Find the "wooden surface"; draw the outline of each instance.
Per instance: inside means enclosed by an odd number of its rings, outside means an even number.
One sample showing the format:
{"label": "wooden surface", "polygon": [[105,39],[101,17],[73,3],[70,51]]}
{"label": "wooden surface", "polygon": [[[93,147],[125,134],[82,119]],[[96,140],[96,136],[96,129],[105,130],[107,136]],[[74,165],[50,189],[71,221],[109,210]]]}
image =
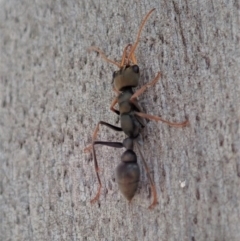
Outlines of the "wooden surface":
{"label": "wooden surface", "polygon": [[[2,0],[0,4],[0,201],[0,240],[150,240],[190,240],[194,241],[205,240],[240,240],[240,127],[240,78],[239,72],[240,62],[239,1],[151,1],[100,1],[12,1]],[[99,202],[92,206],[89,201],[95,194],[98,187],[91,154],[83,154],[83,149],[90,143],[93,131],[98,121],[102,120],[119,126],[118,117],[108,109],[114,96],[111,83],[114,66],[105,62],[94,52],[88,53],[87,48],[92,45],[99,46],[111,59],[119,59],[126,44],[134,42],[142,18],[153,7],[157,8],[144,28],[136,54],[141,71],[141,86],[155,77],[158,71],[162,72],[162,79],[142,95],[139,102],[147,113],[161,116],[170,121],[181,122],[187,117],[191,123],[190,127],[180,129],[150,121],[142,132],[143,144],[142,148],[156,185],[159,203],[152,212],[147,209],[151,201],[149,183],[140,158],[141,181],[136,195],[130,205],[119,193],[114,175],[115,168],[119,162],[122,151],[99,146],[97,152],[103,185]],[[125,136],[103,127],[98,135],[98,140],[122,141]]]}

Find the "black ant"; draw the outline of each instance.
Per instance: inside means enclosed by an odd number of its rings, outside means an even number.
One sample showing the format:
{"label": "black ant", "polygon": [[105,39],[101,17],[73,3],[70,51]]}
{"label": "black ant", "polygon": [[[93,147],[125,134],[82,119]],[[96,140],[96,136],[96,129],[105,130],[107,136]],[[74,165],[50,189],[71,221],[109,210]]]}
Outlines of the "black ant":
{"label": "black ant", "polygon": [[[148,88],[156,83],[160,78],[161,75],[159,71],[157,75],[151,82],[146,84],[134,93],[133,88],[138,86],[140,75],[139,67],[134,53],[137,47],[142,29],[150,14],[156,9],[152,9],[144,18],[139,29],[136,41],[133,45],[129,44],[124,48],[121,62],[116,62],[107,58],[102,51],[95,47],[91,47],[90,50],[93,50],[99,53],[104,60],[117,66],[120,70],[113,72],[113,81],[114,91],[116,91],[118,95],[113,101],[110,108],[115,113],[120,116],[121,127],[114,126],[108,123],[101,121],[98,123],[93,134],[91,145],[85,148],[85,151],[92,149],[96,174],[99,184],[98,190],[96,196],[91,201],[91,203],[96,202],[99,198],[102,185],[99,175],[99,169],[94,146],[98,144],[116,148],[126,147],[126,151],[121,155],[121,161],[116,170],[116,178],[121,192],[130,202],[133,197],[137,189],[140,175],[140,171],[137,162],[137,157],[133,149],[135,143],[140,154],[150,182],[153,197],[153,201],[149,208],[153,208],[157,203],[157,194],[155,186],[150,174],[149,169],[140,149],[138,142],[136,140],[139,135],[140,131],[144,126],[144,124],[141,118],[158,121],[161,121],[171,126],[178,127],[184,127],[189,123],[188,120],[181,123],[172,123],[157,116],[150,115],[142,112],[137,102],[137,97],[143,93]],[[99,125],[104,125],[116,131],[123,131],[128,137],[122,142],[112,142],[96,141],[97,134],[99,130]],[[114,107],[118,102],[119,110],[116,110]]]}

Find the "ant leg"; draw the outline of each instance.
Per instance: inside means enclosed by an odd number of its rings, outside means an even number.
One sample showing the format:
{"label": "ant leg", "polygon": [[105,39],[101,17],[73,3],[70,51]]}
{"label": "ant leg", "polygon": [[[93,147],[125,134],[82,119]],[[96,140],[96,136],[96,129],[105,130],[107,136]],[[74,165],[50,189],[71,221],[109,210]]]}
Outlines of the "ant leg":
{"label": "ant leg", "polygon": [[90,201],[91,203],[92,204],[96,202],[99,198],[102,185],[101,182],[99,175],[99,169],[94,146],[97,144],[105,145],[108,146],[118,148],[122,148],[123,146],[123,144],[119,142],[108,142],[98,141],[94,141],[92,145],[94,161],[95,172],[96,172],[97,177],[99,185],[97,193],[94,198]]}
{"label": "ant leg", "polygon": [[151,209],[158,203],[157,198],[157,194],[155,185],[151,177],[149,169],[146,162],[140,149],[140,147],[138,143],[136,142],[137,143],[137,147],[142,159],[147,175],[150,182],[152,194],[153,196],[153,201],[151,205],[150,204],[149,209]]}
{"label": "ant leg", "polygon": [[[99,130],[99,126],[102,125],[104,125],[116,131],[122,131],[122,128],[115,126],[112,125],[106,122],[102,121],[98,122],[98,123],[94,131],[92,138],[92,143],[96,140],[97,134]],[[94,144],[91,144],[85,148],[84,151],[85,152],[89,152],[91,149],[93,145]]]}
{"label": "ant leg", "polygon": [[113,87],[113,90],[117,95],[118,96],[122,93],[114,88],[116,87]]}
{"label": "ant leg", "polygon": [[116,97],[115,97],[111,104],[110,109],[110,110],[114,112],[118,115],[120,115],[120,112],[113,107],[117,104],[118,100]]}
{"label": "ant leg", "polygon": [[164,123],[168,124],[169,126],[178,127],[184,127],[188,125],[189,123],[189,121],[187,120],[183,122],[179,123],[176,123],[170,122],[161,118],[161,117],[151,115],[141,112],[134,112],[134,114],[143,118],[150,119],[148,120],[162,121]]}
{"label": "ant leg", "polygon": [[114,142],[100,141],[94,141],[94,145],[100,144],[103,145],[116,148],[123,148],[123,146],[124,148],[123,143],[119,142]]}
{"label": "ant leg", "polygon": [[94,198],[90,201],[92,204],[98,200],[100,195],[100,191],[102,186],[101,181],[99,175],[99,169],[97,161],[96,156],[94,145],[94,142],[92,146],[94,160],[94,164],[95,170],[97,177],[99,185],[97,193]]}
{"label": "ant leg", "polygon": [[91,47],[87,50],[91,51],[95,51],[99,53],[100,55],[105,61],[113,64],[120,68],[121,67],[119,63],[107,58],[106,56],[101,50],[94,46]]}
{"label": "ant leg", "polygon": [[160,79],[161,74],[162,73],[158,72],[157,76],[150,82],[141,87],[141,88],[134,93],[130,99],[131,103],[132,102],[140,95],[148,88],[152,86]]}

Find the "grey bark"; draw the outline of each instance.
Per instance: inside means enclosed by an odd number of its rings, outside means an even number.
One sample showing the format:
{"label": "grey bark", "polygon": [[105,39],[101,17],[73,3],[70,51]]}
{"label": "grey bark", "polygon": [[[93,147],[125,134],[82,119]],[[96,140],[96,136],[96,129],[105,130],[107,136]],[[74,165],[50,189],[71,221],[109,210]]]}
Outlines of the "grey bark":
{"label": "grey bark", "polygon": [[[0,240],[191,240],[240,240],[239,224],[240,220],[240,133],[239,129],[240,111],[240,83],[239,72],[240,62],[239,1],[155,1],[149,2],[131,1],[9,1],[0,2],[0,163]],[[111,59],[119,59],[126,44],[134,42],[142,17],[153,7],[157,8],[144,28],[136,54],[141,71],[141,85],[150,81],[160,70],[163,76],[160,81],[142,95],[139,101],[145,112],[160,116],[171,121],[180,122],[188,118],[191,126],[184,128],[174,128],[158,122],[149,122],[142,132],[143,142],[142,148],[156,185],[159,203],[152,212],[148,210],[151,200],[149,183],[140,158],[141,180],[138,192],[130,204],[119,193],[114,175],[115,168],[119,162],[122,151],[106,147],[96,147],[103,185],[99,202],[91,206],[90,201],[98,187],[91,154],[84,154],[83,149],[90,143],[93,131],[98,121],[103,120],[119,126],[119,119],[109,108],[114,95],[112,90],[111,79],[115,67],[105,62],[94,52],[88,53],[87,48],[92,45],[99,46]],[[125,136],[103,127],[98,136],[98,140],[121,141]]]}

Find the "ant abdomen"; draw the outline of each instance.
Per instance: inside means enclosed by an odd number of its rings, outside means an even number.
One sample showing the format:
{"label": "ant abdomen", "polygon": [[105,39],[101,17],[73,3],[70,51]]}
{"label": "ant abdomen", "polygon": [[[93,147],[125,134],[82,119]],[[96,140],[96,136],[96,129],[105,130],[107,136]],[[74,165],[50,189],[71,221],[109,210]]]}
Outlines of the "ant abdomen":
{"label": "ant abdomen", "polygon": [[137,189],[140,177],[140,170],[137,162],[137,158],[135,153],[131,150],[126,150],[123,154],[121,158],[121,162],[118,166],[116,170],[116,179],[118,183],[120,191],[124,196],[124,197],[130,201],[133,197]]}

